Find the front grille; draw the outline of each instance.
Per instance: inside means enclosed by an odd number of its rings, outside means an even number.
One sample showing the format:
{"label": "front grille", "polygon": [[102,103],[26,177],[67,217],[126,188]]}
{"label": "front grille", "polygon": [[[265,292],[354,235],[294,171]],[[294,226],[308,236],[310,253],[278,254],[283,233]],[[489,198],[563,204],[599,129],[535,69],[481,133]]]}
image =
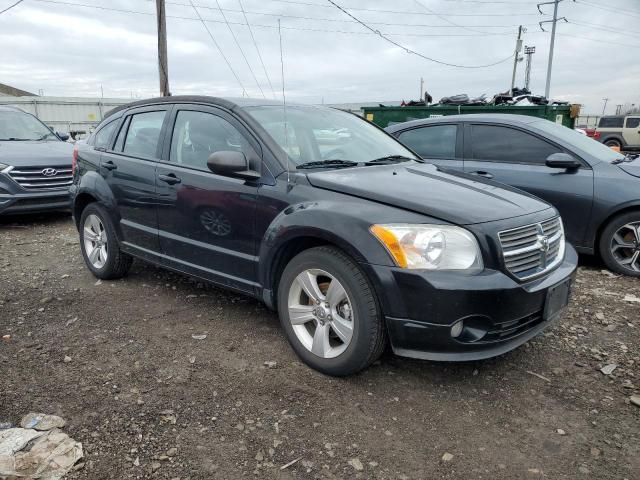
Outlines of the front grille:
{"label": "front grille", "polygon": [[542,275],[556,267],[563,259],[565,246],[563,225],[559,216],[542,222],[500,232],[499,236],[504,261],[507,271],[520,280],[527,280]]}
{"label": "front grille", "polygon": [[542,312],[538,312],[519,319],[498,323],[482,338],[481,342],[492,342],[503,341],[512,338],[528,331],[543,322],[543,317]]}
{"label": "front grille", "polygon": [[25,189],[33,191],[39,190],[58,189],[67,189],[72,183],[73,177],[71,167],[66,165],[59,167],[17,167],[11,168],[8,172],[12,179]]}

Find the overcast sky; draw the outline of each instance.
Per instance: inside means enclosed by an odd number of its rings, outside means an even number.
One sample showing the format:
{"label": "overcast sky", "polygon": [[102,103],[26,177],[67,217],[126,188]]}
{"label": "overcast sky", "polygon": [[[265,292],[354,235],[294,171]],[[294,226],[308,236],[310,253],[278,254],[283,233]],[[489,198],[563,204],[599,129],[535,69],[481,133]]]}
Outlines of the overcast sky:
{"label": "overcast sky", "polygon": [[[267,75],[277,96],[281,95],[282,82],[277,22],[281,18],[286,90],[288,100],[309,103],[333,103],[415,99],[419,96],[421,75],[434,99],[461,93],[491,96],[510,87],[512,60],[487,68],[468,69],[445,66],[421,58],[383,40],[325,0],[217,0],[248,61],[244,59],[214,0],[167,0],[169,72],[172,93],[241,96],[244,89],[251,97],[263,97],[257,83],[267,97],[274,97]],[[158,95],[155,0],[65,0],[61,2],[26,0],[0,16],[0,81],[22,89],[54,96],[99,96],[102,84],[105,97],[145,97]],[[533,92],[543,95],[550,35],[541,31],[537,23],[551,17],[539,14],[534,0],[333,0],[352,15],[407,48],[443,62],[469,66],[492,64],[513,54],[518,24],[525,25],[524,45],[536,45],[531,80]],[[604,97],[610,98],[607,113],[613,113],[617,104],[640,104],[640,0],[564,0],[558,10],[570,23],[558,23],[551,92],[553,98],[585,104],[587,113],[601,113]],[[243,86],[239,83],[190,5],[193,1]],[[266,68],[266,75],[240,7],[244,8]],[[524,61],[518,65],[516,85],[524,85]],[[17,0],[0,0],[0,10],[11,5]],[[79,4],[126,10],[122,12],[88,7]],[[542,6],[544,14],[552,14],[553,6]]]}

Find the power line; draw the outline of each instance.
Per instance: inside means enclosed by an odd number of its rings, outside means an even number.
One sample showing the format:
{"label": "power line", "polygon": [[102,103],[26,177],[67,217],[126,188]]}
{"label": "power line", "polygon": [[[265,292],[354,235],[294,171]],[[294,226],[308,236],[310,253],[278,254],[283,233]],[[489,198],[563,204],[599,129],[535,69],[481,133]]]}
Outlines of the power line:
{"label": "power line", "polygon": [[192,5],[194,11],[199,18],[201,22],[208,34],[214,44],[225,61],[227,65],[233,74],[235,78],[241,87],[244,95],[248,96],[248,95],[244,86],[240,79],[222,50],[208,27],[205,22],[200,15],[200,14],[194,4],[193,6],[192,0],[188,0]]}
{"label": "power line", "polygon": [[0,11],[0,14],[2,14],[10,10],[18,5],[24,1],[25,0],[18,0],[18,1],[6,8]]}
{"label": "power line", "polygon": [[274,97],[276,99],[276,94],[272,84],[268,73],[266,68],[259,48],[253,33],[253,31],[247,17],[241,0],[238,0],[239,6],[243,13],[244,18],[252,39],[254,45],[257,53],[265,75],[267,79],[268,83]]}
{"label": "power line", "polygon": [[640,11],[628,10],[615,7],[610,7],[592,3],[587,1],[581,0],[573,0],[577,3],[589,6],[593,8],[599,9],[613,13],[617,13],[625,15],[629,15],[640,18]]}
{"label": "power line", "polygon": [[[487,33],[475,29],[466,27],[467,26],[462,26],[450,20],[444,16],[438,15],[438,19],[439,18],[446,22],[455,27],[462,28],[469,31],[476,33]],[[419,1],[418,0],[414,0],[414,1],[417,5],[431,13],[435,13]]]}
{"label": "power line", "polygon": [[567,20],[567,23],[579,26],[583,26],[590,29],[594,29],[616,34],[625,35],[629,32],[622,31],[604,26],[602,25],[585,22],[580,22],[572,20]]}
{"label": "power line", "polygon": [[610,41],[599,39],[601,38],[586,37],[570,34],[557,33],[556,35],[584,40],[594,41],[595,42],[614,45],[629,47],[636,48],[640,48],[640,45],[636,44],[636,45]]}
{"label": "power line", "polygon": [[255,74],[241,46],[236,36],[219,4],[219,0],[216,0],[216,3],[221,13],[225,23],[226,23],[227,27],[233,38],[235,43],[244,59],[246,64],[249,69],[251,74],[263,97],[263,98],[267,98],[263,90],[259,83]]}
{"label": "power line", "polygon": [[513,56],[511,55],[497,62],[491,64],[475,66],[470,66],[454,64],[434,59],[406,47],[389,38],[378,30],[376,30],[354,16],[332,0],[326,0],[347,15],[355,20],[367,29],[373,32],[386,41],[406,51],[407,53],[415,55],[432,62],[448,66],[459,68],[483,68],[493,66],[504,62],[510,59]]}

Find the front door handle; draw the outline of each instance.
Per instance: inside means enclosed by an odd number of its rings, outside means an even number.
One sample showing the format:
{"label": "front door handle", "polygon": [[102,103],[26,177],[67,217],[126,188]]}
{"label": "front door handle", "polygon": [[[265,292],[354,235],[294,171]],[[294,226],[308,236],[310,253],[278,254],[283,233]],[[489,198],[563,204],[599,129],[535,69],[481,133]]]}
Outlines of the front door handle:
{"label": "front door handle", "polygon": [[176,176],[175,174],[171,173],[169,174],[162,174],[158,175],[158,179],[170,185],[172,185],[177,184],[181,182],[181,179]]}
{"label": "front door handle", "polygon": [[491,179],[494,177],[491,173],[484,171],[473,171],[475,172],[471,172],[471,174],[484,177],[484,178]]}
{"label": "front door handle", "polygon": [[112,161],[107,161],[101,164],[105,169],[109,170],[113,170],[117,169],[117,165]]}

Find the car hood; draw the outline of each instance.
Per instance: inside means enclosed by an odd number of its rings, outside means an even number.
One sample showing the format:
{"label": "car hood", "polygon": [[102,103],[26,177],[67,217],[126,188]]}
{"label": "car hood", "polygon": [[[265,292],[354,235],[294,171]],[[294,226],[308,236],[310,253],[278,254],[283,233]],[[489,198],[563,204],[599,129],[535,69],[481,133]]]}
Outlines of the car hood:
{"label": "car hood", "polygon": [[378,202],[407,209],[459,225],[468,225],[506,219],[542,211],[551,208],[547,203],[521,191],[466,175],[443,171],[431,164],[412,163],[383,166],[369,166],[309,173],[308,178],[311,184],[316,187],[356,196]]}
{"label": "car hood", "polygon": [[636,177],[640,177],[640,157],[639,157],[632,161],[623,163],[617,165],[618,167],[627,173]]}
{"label": "car hood", "polygon": [[71,165],[73,146],[72,144],[60,141],[0,141],[0,163],[16,167],[37,166],[59,166],[67,164]]}

